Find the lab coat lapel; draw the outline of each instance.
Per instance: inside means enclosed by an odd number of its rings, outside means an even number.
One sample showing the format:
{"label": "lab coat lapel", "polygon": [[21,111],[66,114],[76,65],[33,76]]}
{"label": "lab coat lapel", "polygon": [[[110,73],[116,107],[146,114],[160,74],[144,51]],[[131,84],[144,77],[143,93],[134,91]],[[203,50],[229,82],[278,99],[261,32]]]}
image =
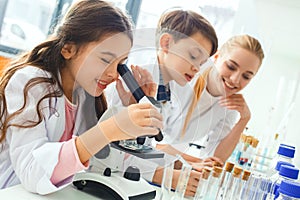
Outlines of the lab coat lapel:
{"label": "lab coat lapel", "polygon": [[48,134],[50,141],[59,141],[64,132],[65,126],[65,103],[63,95],[62,97],[59,97],[52,99],[55,103],[57,105],[53,105],[49,106],[49,119],[45,119],[48,120],[47,127],[48,132],[53,134]]}
{"label": "lab coat lapel", "polygon": [[79,105],[75,122],[75,125],[73,134],[75,135],[79,135],[89,129],[97,123],[97,119],[95,111],[95,98],[89,95],[82,89],[83,90],[78,91],[79,99]]}

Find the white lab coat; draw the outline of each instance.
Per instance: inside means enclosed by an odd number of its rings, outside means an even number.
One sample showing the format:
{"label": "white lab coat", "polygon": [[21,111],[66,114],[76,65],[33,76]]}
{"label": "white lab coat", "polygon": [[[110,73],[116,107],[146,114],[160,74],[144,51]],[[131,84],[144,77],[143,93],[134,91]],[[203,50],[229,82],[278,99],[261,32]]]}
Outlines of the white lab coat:
{"label": "white lab coat", "polygon": [[[131,69],[130,66],[132,65],[136,66],[136,65],[142,68],[147,70],[151,75],[153,79],[153,82],[157,84],[157,86],[159,85],[159,81],[160,75],[158,63],[157,58],[157,52],[156,48],[151,48],[147,47],[149,48],[142,48],[131,52],[127,63],[128,68]],[[108,97],[107,98],[108,107],[115,106],[121,107],[123,106],[116,89],[115,83],[111,83],[113,84],[110,84],[104,94]],[[173,107],[174,107],[171,102],[167,102],[163,104],[162,105],[162,115],[166,120],[163,121],[165,128],[167,125],[167,120],[172,112]],[[175,88],[176,83],[173,81],[169,82],[171,93],[174,86]],[[178,97],[171,94],[171,100],[177,102]],[[123,81],[123,86],[128,90],[129,90],[124,82]],[[156,93],[155,96],[156,98]]]}
{"label": "white lab coat", "polygon": [[[227,136],[237,120],[238,112],[221,107],[218,103],[219,97],[212,97],[205,89],[194,111],[184,137],[181,137],[181,132],[188,109],[192,101],[193,89],[196,79],[206,68],[210,66],[208,62],[191,82],[182,87],[172,80],[170,83],[171,101],[163,105],[162,113],[164,126],[163,131],[164,139],[159,143],[164,144],[170,144],[177,149],[188,154],[202,158],[205,158],[213,155],[216,148],[222,139]],[[157,62],[157,53],[155,48],[142,48],[132,52],[129,56],[128,67],[130,67],[130,64],[137,65],[148,70],[151,74],[155,83],[159,84],[159,68]],[[142,176],[147,180],[151,181],[157,166],[163,163],[166,164],[175,159],[174,157],[165,154],[165,163],[158,159],[146,160],[133,156],[126,160],[125,161],[125,166],[135,165],[143,172],[147,172]],[[121,102],[114,85],[113,85],[107,90],[108,102],[108,106],[122,106]],[[193,143],[200,144],[206,148],[198,150],[196,155],[189,147],[189,143]],[[149,139],[145,142],[150,143],[154,146],[157,142],[153,139]]]}
{"label": "white lab coat", "polygon": [[[23,128],[9,127],[7,133],[5,141],[1,144],[0,161],[0,188],[8,187],[20,183],[28,190],[35,193],[46,194],[56,191],[66,186],[72,179],[66,181],[67,183],[60,186],[56,186],[51,183],[50,179],[54,169],[58,161],[59,153],[63,143],[59,141],[65,129],[65,96],[55,98],[49,98],[42,101],[40,107],[42,111],[42,122],[36,126],[31,128]],[[23,103],[23,89],[25,84],[31,79],[35,77],[50,77],[50,74],[36,67],[28,66],[16,72],[11,78],[5,90],[8,113],[11,114],[20,108]],[[97,119],[94,109],[93,98],[85,93],[83,89],[79,89],[79,106],[73,135],[78,135],[91,127],[97,123]],[[15,118],[12,122],[24,121],[24,119],[37,119],[35,110],[37,102],[46,93],[53,88],[42,84],[38,84],[29,90],[29,100],[23,113]]]}
{"label": "white lab coat", "polygon": [[[192,98],[194,94],[194,85],[198,77],[206,68],[203,68],[197,76],[190,83],[183,87],[178,86],[173,88],[172,95],[178,97],[174,103],[172,115],[169,115],[168,123],[164,131],[165,136],[162,143],[172,144],[172,146],[181,151],[202,158],[213,156],[216,148],[222,139],[228,135],[235,124],[239,115],[237,111],[228,109],[219,105],[218,100],[219,102],[220,97],[214,97],[208,93],[206,89],[202,92],[201,96],[194,110],[190,121],[184,135],[182,137],[182,130],[188,110],[192,101]],[[195,143],[205,147],[197,151],[197,154],[192,154],[193,150],[189,147],[189,143]]]}
{"label": "white lab coat", "polygon": [[[138,66],[148,70],[152,76],[153,82],[159,85],[159,68],[157,60],[157,51],[155,47],[151,48],[147,47],[145,48],[139,48],[131,52],[128,60],[127,65],[130,69],[130,65]],[[164,158],[154,159],[144,159],[134,156],[128,156],[124,161],[124,168],[127,168],[129,166],[135,166],[139,168],[143,178],[149,181],[152,181],[153,176],[157,167],[165,165],[177,159],[173,156],[165,154]],[[111,84],[106,90],[105,93],[107,97],[108,107],[114,106],[121,107],[123,106],[115,87],[115,84]],[[169,102],[165,102],[167,103],[162,104],[162,108],[161,112],[164,119],[163,122],[163,126],[167,128],[167,120],[172,112],[173,104]],[[155,146],[157,142],[153,139],[146,138],[145,144]],[[172,93],[172,89],[176,83],[171,80],[170,84],[169,82],[171,91]],[[124,87],[127,88],[125,83],[123,82]],[[171,93],[171,99],[173,100],[173,97]],[[164,134],[163,129],[162,132]]]}

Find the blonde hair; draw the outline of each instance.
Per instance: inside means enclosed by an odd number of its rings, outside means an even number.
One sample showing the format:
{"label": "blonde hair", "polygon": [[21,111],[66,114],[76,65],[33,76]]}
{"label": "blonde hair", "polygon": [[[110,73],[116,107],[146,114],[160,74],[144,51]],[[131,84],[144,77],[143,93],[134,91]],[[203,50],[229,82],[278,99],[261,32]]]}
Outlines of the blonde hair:
{"label": "blonde hair", "polygon": [[[251,52],[256,55],[259,59],[261,64],[264,57],[264,53],[260,43],[258,40],[248,35],[238,35],[232,37],[227,41],[223,44],[219,51],[220,56],[225,54],[229,52],[236,47],[239,47],[247,50]],[[197,80],[194,87],[194,96],[187,113],[181,135],[181,137],[183,137],[186,131],[189,122],[192,116],[194,110],[197,104],[206,85],[206,83],[207,77],[211,68],[210,68],[204,72]]]}
{"label": "blonde hair", "polygon": [[184,135],[189,122],[192,116],[193,111],[197,104],[200,99],[202,93],[206,85],[206,83],[207,77],[211,69],[212,68],[208,68],[204,73],[200,75],[196,82],[195,86],[194,87],[194,95],[188,111],[182,131],[181,136],[182,138]]}
{"label": "blonde hair", "polygon": [[232,37],[222,45],[219,51],[219,54],[222,55],[226,54],[234,48],[236,47],[240,47],[251,52],[256,55],[259,58],[260,62],[260,66],[264,57],[264,53],[260,43],[257,39],[248,35],[238,35]]}

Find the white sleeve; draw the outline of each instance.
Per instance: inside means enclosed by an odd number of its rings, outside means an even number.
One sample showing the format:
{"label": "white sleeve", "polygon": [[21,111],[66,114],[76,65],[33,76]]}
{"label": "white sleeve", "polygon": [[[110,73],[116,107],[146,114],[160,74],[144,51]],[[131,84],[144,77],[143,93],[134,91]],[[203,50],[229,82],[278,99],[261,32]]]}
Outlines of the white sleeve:
{"label": "white sleeve", "polygon": [[224,119],[220,120],[214,129],[210,130],[208,134],[203,141],[202,145],[206,147],[200,150],[200,155],[202,158],[209,157],[213,156],[215,151],[217,147],[221,141],[223,139],[228,135],[235,124],[237,120],[238,114],[238,112],[234,111],[228,111],[228,113]]}
{"label": "white sleeve", "polygon": [[[14,126],[10,126],[7,131],[7,141],[10,148],[10,156],[11,162],[17,176],[24,187],[28,190],[35,193],[44,194],[50,193],[60,189],[51,183],[50,178],[55,167],[58,161],[59,154],[62,144],[57,142],[50,142],[48,135],[54,133],[49,133],[46,128],[45,120],[49,118],[49,104],[46,99],[40,106],[42,110],[42,122],[35,126],[30,128],[18,128]],[[26,84],[28,80],[39,75],[43,75],[35,70],[30,73],[26,70],[20,72],[16,72],[7,85],[5,92],[7,103],[7,108],[8,114],[11,114],[18,110],[22,106],[24,101],[23,96],[24,83]],[[27,103],[23,112],[13,118],[10,122],[25,125],[29,123],[23,123],[28,120],[35,121],[38,119],[36,112],[36,107],[37,103],[46,92],[48,92],[44,85],[39,84],[29,89]],[[48,111],[48,114],[44,114]]]}

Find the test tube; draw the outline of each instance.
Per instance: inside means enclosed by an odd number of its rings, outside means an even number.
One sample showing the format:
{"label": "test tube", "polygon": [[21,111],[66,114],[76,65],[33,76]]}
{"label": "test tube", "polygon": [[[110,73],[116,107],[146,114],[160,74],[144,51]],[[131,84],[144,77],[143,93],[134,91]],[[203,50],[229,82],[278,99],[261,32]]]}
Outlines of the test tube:
{"label": "test tube", "polygon": [[228,200],[226,199],[230,199],[231,196],[234,189],[234,184],[239,184],[237,183],[240,178],[242,172],[242,168],[238,166],[235,166],[233,169],[232,176],[228,183],[227,183],[225,191],[224,189],[223,199]]}
{"label": "test tube", "polygon": [[251,174],[250,178],[249,179],[243,187],[241,192],[240,195],[240,199],[250,200],[254,199],[257,188],[260,186],[261,180],[261,176],[256,174]]}
{"label": "test tube", "polygon": [[209,180],[208,185],[207,191],[205,197],[206,195],[206,199],[211,200],[215,200],[217,198],[217,194],[219,186],[220,180],[220,176],[222,172],[223,169],[221,167],[215,166],[214,166]]}
{"label": "test tube", "polygon": [[179,161],[183,162],[182,163],[182,167],[178,181],[176,188],[175,193],[172,199],[177,200],[183,199],[184,197],[185,192],[189,178],[192,168],[192,166],[185,161],[182,157],[178,155],[177,158],[178,156]]}
{"label": "test tube", "polygon": [[169,200],[171,195],[170,192],[171,194],[172,181],[174,165],[174,162],[170,162],[172,163],[167,164],[164,169],[163,177],[162,181],[161,190],[160,200]]}
{"label": "test tube", "polygon": [[199,181],[198,185],[194,199],[196,200],[203,199],[203,198],[206,193],[208,185],[209,178],[211,170],[210,168],[206,167],[205,167],[202,172],[202,176],[200,181]]}
{"label": "test tube", "polygon": [[219,186],[217,194],[217,199],[223,199],[223,194],[227,184],[231,178],[232,176],[231,172],[234,166],[234,163],[230,162],[226,162],[225,167],[223,171],[223,173],[221,177]]}
{"label": "test tube", "polygon": [[241,200],[239,199],[242,188],[246,185],[248,180],[251,173],[250,171],[246,170],[244,170],[243,174],[241,178],[242,179],[235,179],[234,188],[231,195],[231,199],[234,200]]}

